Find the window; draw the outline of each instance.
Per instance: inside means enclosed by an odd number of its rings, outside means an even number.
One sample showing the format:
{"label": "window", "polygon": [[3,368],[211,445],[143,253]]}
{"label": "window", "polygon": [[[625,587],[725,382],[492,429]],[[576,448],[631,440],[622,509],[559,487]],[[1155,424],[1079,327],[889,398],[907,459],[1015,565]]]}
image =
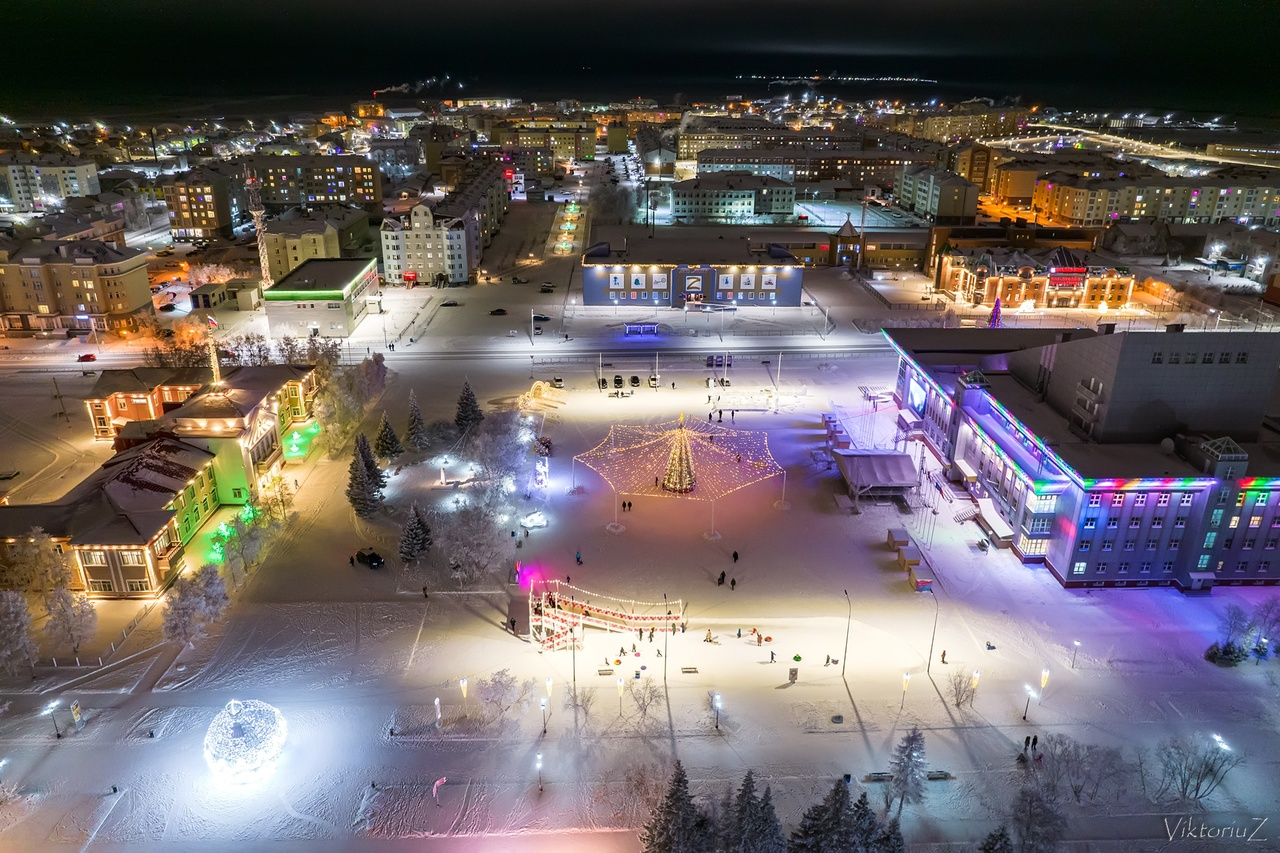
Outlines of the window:
{"label": "window", "polygon": [[1052,513],[1056,511],[1056,507],[1057,495],[1040,495],[1036,497],[1034,512],[1039,513]]}
{"label": "window", "polygon": [[1125,539],[1124,551],[1134,551],[1135,547],[1136,539]]}
{"label": "window", "polygon": [[1249,529],[1256,529],[1261,527],[1262,516],[1258,515],[1255,515],[1250,517]]}
{"label": "window", "polygon": [[1084,529],[1094,529],[1096,526],[1096,517],[1089,517],[1084,519],[1083,526]]}
{"label": "window", "polygon": [[1218,533],[1214,532],[1206,533],[1203,546],[1204,549],[1212,549],[1216,543]]}
{"label": "window", "polygon": [[1157,351],[1152,353],[1152,364],[1159,364],[1163,363],[1163,352]]}
{"label": "window", "polygon": [[1178,529],[1185,528],[1186,524],[1187,516],[1177,516],[1175,519],[1174,527]]}
{"label": "window", "polygon": [[1130,529],[1135,529],[1141,527],[1141,518],[1131,518],[1128,525]]}
{"label": "window", "polygon": [[1151,551],[1157,550],[1158,546],[1158,540],[1153,538],[1147,540],[1146,550]]}
{"label": "window", "polygon": [[1235,572],[1242,573],[1246,571],[1248,566],[1248,561],[1240,561],[1236,563]]}
{"label": "window", "polygon": [[1121,562],[1118,564],[1117,573],[1120,574],[1127,574],[1130,567],[1130,563],[1126,562]]}
{"label": "window", "polygon": [[1087,562],[1076,562],[1073,564],[1072,573],[1074,575],[1082,575],[1085,573],[1087,566]]}
{"label": "window", "polygon": [[1097,564],[1096,573],[1101,574],[1106,573],[1108,569],[1109,564],[1105,562],[1101,562]]}
{"label": "window", "polygon": [[1236,354],[1235,364],[1243,364],[1247,363],[1248,359],[1248,352],[1241,352]]}
{"label": "window", "polygon": [[1170,501],[1170,494],[1161,492],[1157,496],[1157,506],[1162,507],[1168,506]]}
{"label": "window", "polygon": [[1180,364],[1180,352],[1171,352],[1169,363],[1172,364]]}
{"label": "window", "polygon": [[1258,492],[1255,497],[1255,506],[1267,506],[1269,501],[1270,493],[1268,492]]}
{"label": "window", "polygon": [[1109,552],[1113,550],[1114,540],[1108,539],[1107,540],[1103,540],[1101,548],[1102,551]]}
{"label": "window", "polygon": [[[1237,507],[1242,507],[1244,504],[1246,495],[1243,491],[1237,495],[1236,504]],[[1232,475],[1231,469],[1228,469],[1227,474],[1227,478],[1230,479]]]}
{"label": "window", "polygon": [[232,488],[233,499],[242,499],[243,495],[243,489],[239,488]]}
{"label": "window", "polygon": [[1031,520],[1030,532],[1035,533],[1047,533],[1051,531],[1052,518],[1035,518]]}
{"label": "window", "polygon": [[131,566],[137,566],[145,564],[144,556],[142,551],[123,551],[121,554],[121,561],[122,565]]}
{"label": "window", "polygon": [[1091,542],[1087,540],[1082,540],[1079,544],[1078,550],[1082,552],[1088,552],[1091,547]]}
{"label": "window", "polygon": [[146,579],[140,579],[132,580],[126,580],[127,591],[132,592],[145,592],[150,591],[151,587],[150,581]]}
{"label": "window", "polygon": [[1106,524],[1106,529],[1113,530],[1118,528],[1118,518],[1108,518]]}
{"label": "window", "polygon": [[1221,489],[1218,494],[1217,503],[1219,505],[1224,505],[1227,503],[1229,495],[1229,489]]}
{"label": "window", "polygon": [[1143,561],[1145,562],[1140,563],[1140,573],[1146,574],[1151,572],[1152,563],[1148,561]]}
{"label": "window", "polygon": [[1169,550],[1178,550],[1180,546],[1180,538],[1171,538],[1169,545]]}
{"label": "window", "polygon": [[1161,529],[1163,525],[1163,518],[1157,517],[1152,520],[1152,529]]}
{"label": "window", "polygon": [[95,592],[104,592],[108,593],[113,592],[113,584],[111,580],[103,580],[89,579],[89,590]]}
{"label": "window", "polygon": [[1270,561],[1264,560],[1259,562],[1257,570],[1259,574],[1268,572],[1270,567]]}
{"label": "window", "polygon": [[1252,550],[1256,543],[1256,537],[1246,537],[1243,543],[1242,550]]}
{"label": "window", "polygon": [[1098,493],[1089,494],[1088,503],[1088,507],[1099,507],[1101,504],[1102,495]]}
{"label": "window", "polygon": [[1238,526],[1240,520],[1240,516],[1236,515],[1231,518],[1229,525],[1228,525],[1230,529],[1236,529]]}
{"label": "window", "polygon": [[1212,527],[1216,527],[1220,526],[1223,516],[1223,510],[1214,510],[1211,515],[1210,526]]}
{"label": "window", "polygon": [[1181,495],[1180,506],[1191,506],[1193,501],[1193,493],[1184,493]]}
{"label": "window", "polygon": [[84,565],[92,565],[96,566],[107,565],[106,555],[104,551],[81,551],[81,560]]}
{"label": "window", "polygon": [[1147,494],[1139,494],[1135,495],[1134,504],[1135,507],[1145,507],[1147,498]]}
{"label": "window", "polygon": [[1210,364],[1214,363],[1214,352],[1205,352],[1202,356],[1202,364]]}

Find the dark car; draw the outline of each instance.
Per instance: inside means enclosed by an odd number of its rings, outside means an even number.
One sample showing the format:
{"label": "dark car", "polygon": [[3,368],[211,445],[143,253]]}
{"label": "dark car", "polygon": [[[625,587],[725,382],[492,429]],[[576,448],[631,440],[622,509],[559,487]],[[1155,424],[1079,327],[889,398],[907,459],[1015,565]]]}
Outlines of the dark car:
{"label": "dark car", "polygon": [[385,563],[384,558],[371,548],[363,548],[356,552],[355,558],[358,563],[368,565],[369,568],[375,570],[381,568]]}
{"label": "dark car", "polygon": [[606,390],[608,387],[608,380],[603,377],[599,379],[599,386],[601,390]]}
{"label": "dark car", "polygon": [[507,310],[503,308],[498,308],[490,311],[489,314],[493,316],[503,316],[508,314]]}
{"label": "dark car", "polygon": [[634,388],[635,387],[641,387],[641,381],[639,375],[632,375],[630,378],[630,386]]}
{"label": "dark car", "polygon": [[78,356],[77,358],[77,362],[91,362],[96,361],[97,355],[90,353],[86,353]]}
{"label": "dark car", "polygon": [[512,282],[515,284],[525,284],[529,283],[529,279],[512,275]]}
{"label": "dark car", "polygon": [[545,284],[540,287],[540,292],[545,294],[554,292],[554,285],[549,284]]}
{"label": "dark car", "polygon": [[551,319],[550,316],[543,314],[534,314],[532,319],[536,322],[550,322]]}
{"label": "dark car", "polygon": [[173,303],[166,303],[166,304],[159,306],[158,310],[164,312],[171,312],[177,310],[177,306]]}
{"label": "dark car", "polygon": [[624,378],[620,375],[614,375],[613,379],[613,383],[614,387],[620,389],[624,387]]}
{"label": "dark car", "polygon": [[448,300],[441,303],[441,307],[459,307],[459,302],[455,300]]}

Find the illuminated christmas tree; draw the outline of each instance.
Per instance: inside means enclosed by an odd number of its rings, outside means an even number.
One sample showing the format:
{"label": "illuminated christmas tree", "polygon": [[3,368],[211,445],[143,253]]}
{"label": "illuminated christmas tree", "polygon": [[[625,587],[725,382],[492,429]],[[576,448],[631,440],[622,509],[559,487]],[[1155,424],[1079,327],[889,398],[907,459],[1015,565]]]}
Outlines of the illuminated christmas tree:
{"label": "illuminated christmas tree", "polygon": [[1001,301],[998,296],[994,302],[988,326],[990,328],[1002,328],[1001,309]]}
{"label": "illuminated christmas tree", "polygon": [[678,493],[689,493],[695,489],[696,479],[689,436],[684,426],[683,414],[681,415],[678,428],[674,433],[665,476],[662,483],[663,490]]}

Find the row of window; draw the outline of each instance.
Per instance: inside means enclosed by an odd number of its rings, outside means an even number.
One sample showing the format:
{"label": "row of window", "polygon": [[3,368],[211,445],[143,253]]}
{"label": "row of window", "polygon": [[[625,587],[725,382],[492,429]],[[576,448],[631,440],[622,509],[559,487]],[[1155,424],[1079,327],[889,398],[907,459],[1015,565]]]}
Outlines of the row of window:
{"label": "row of window", "polygon": [[[1191,350],[1185,354],[1185,361],[1182,360],[1182,353],[1174,351],[1169,354],[1168,364],[1175,364],[1183,363],[1188,364],[1210,364],[1215,363],[1215,352],[1198,353]],[[1227,352],[1216,353],[1216,364],[1232,364],[1232,352]],[[1234,364],[1244,364],[1248,362],[1248,352],[1239,352],[1234,354]],[[1155,350],[1152,354],[1151,364],[1164,364],[1164,352]]]}
{"label": "row of window", "polygon": [[[114,591],[114,585],[111,580],[95,579],[89,579],[89,589],[94,592],[110,593]],[[127,591],[132,592],[146,592],[151,590],[151,584],[149,580],[145,579],[129,579],[125,581]]]}
{"label": "row of window", "polygon": [[[1194,493],[1179,493],[1160,492],[1156,493],[1155,505],[1161,507],[1169,506],[1176,496],[1179,506],[1191,506],[1194,498]],[[1110,505],[1114,507],[1124,507],[1126,496],[1131,493],[1118,492],[1110,494]],[[1108,496],[1104,493],[1090,493],[1088,497],[1088,507],[1099,507]],[[1133,493],[1133,507],[1145,507],[1148,500],[1148,493]],[[1260,500],[1265,504],[1265,493],[1261,493]]]}
{"label": "row of window", "polygon": [[[1087,562],[1076,562],[1073,566],[1072,575],[1084,575],[1087,570]],[[1148,574],[1152,572],[1153,562],[1145,561],[1139,564],[1139,573]],[[1131,562],[1119,562],[1117,566],[1117,574],[1129,574]],[[1105,562],[1099,562],[1094,573],[1105,574],[1110,570],[1110,564]],[[1161,570],[1162,574],[1172,574],[1174,566],[1173,561],[1164,561]],[[1262,564],[1269,566],[1269,562]]]}
{"label": "row of window", "polygon": [[[103,566],[107,565],[106,551],[94,550],[79,551],[82,564],[88,566]],[[129,550],[119,552],[121,565],[138,566],[145,565],[145,556],[142,550]]]}

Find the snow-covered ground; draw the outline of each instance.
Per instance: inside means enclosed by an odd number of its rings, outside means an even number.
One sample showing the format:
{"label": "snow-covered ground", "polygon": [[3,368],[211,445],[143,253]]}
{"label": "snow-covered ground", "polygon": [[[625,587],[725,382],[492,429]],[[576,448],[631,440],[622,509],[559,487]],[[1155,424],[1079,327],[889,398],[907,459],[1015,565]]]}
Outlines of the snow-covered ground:
{"label": "snow-covered ground", "polygon": [[[824,439],[819,415],[834,404],[859,414],[859,387],[891,384],[893,358],[863,358],[788,367],[779,412],[739,409],[733,427],[767,431],[772,453],[787,470],[786,509],[779,509],[781,481],[759,482],[717,502],[714,540],[707,503],[637,496],[614,534],[615,496],[604,482],[571,458],[599,443],[613,422],[652,423],[707,414],[703,372],[676,362],[662,371],[679,385],[620,399],[598,393],[591,364],[565,365],[566,391],[534,423],[555,441],[550,488],[518,503],[550,519],[509,551],[528,573],[563,579],[603,597],[684,602],[688,631],[653,639],[590,631],[581,650],[544,653],[503,626],[524,609],[520,590],[497,579],[482,591],[459,591],[441,577],[392,569],[396,532],[389,522],[355,523],[344,498],[347,460],[315,460],[296,470],[303,482],[294,522],[212,635],[176,657],[140,627],[137,654],[64,690],[50,680],[37,695],[20,682],[0,684],[0,779],[16,786],[19,798],[0,808],[0,850],[638,850],[634,827],[673,758],[685,762],[695,791],[716,799],[750,767],[769,785],[787,828],[841,775],[885,770],[893,745],[913,724],[925,731],[929,767],[951,771],[955,779],[929,783],[925,803],[904,810],[904,834],[911,845],[974,842],[995,826],[1024,771],[1013,762],[1025,736],[1067,733],[1085,742],[1129,748],[1175,734],[1218,734],[1249,758],[1198,816],[1223,822],[1277,814],[1276,662],[1221,671],[1200,659],[1226,604],[1259,602],[1267,590],[1218,588],[1211,598],[1187,598],[1168,590],[1065,591],[1042,569],[1021,566],[1007,552],[977,550],[978,529],[953,522],[954,510],[865,504],[859,516],[835,506],[839,475],[810,459]],[[290,727],[283,757],[271,779],[245,788],[216,783],[204,765],[200,746],[210,719],[233,697],[261,699],[281,709]],[[1073,839],[1121,839],[1127,849],[1154,849],[1184,809],[1158,809],[1132,791],[1068,810]],[[428,418],[452,418],[462,370],[407,362],[386,397],[393,424],[403,425],[408,388],[415,388]],[[525,367],[479,361],[464,368],[484,407],[510,405],[529,385]],[[887,528],[904,525],[926,546],[937,594],[914,593],[884,543]],[[437,468],[424,463],[393,473],[389,490],[400,512],[412,501],[448,506]],[[479,702],[474,685],[503,668],[532,685],[526,698],[500,717]],[[87,726],[58,740],[39,709],[52,698],[82,704]],[[981,671],[976,701],[961,710],[948,700],[950,673]],[[751,400],[769,382],[764,365],[734,367],[732,393]],[[666,687],[664,702],[642,713],[626,689],[637,673]],[[857,427],[870,442],[890,436],[895,413],[883,405]],[[380,573],[349,565],[347,555],[370,543],[390,558]],[[564,689],[574,683],[596,691],[590,712],[565,707]],[[1042,701],[1027,702],[1026,684],[1040,693],[1041,670],[1051,673]],[[545,735],[540,702],[552,678]],[[738,584],[715,585],[722,569]],[[718,725],[710,696],[722,696]]]}

